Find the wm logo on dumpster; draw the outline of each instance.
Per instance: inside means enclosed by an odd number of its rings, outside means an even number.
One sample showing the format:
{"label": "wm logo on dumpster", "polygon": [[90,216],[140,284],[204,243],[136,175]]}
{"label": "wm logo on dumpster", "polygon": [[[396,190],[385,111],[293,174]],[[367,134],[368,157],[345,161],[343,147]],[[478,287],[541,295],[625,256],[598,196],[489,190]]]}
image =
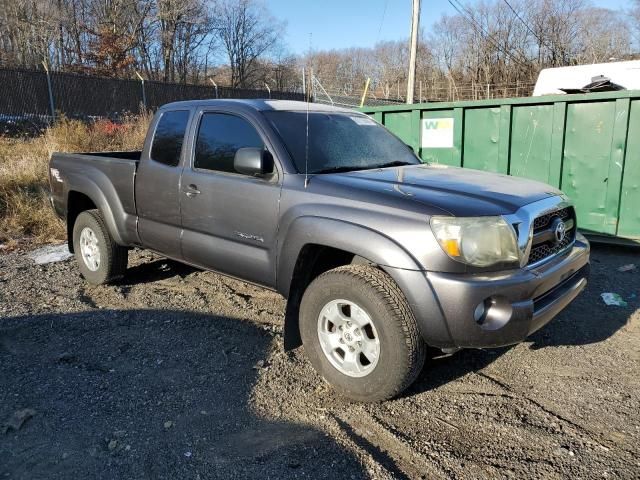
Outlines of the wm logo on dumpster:
{"label": "wm logo on dumpster", "polygon": [[421,122],[421,148],[453,148],[454,119],[453,118],[424,118]]}

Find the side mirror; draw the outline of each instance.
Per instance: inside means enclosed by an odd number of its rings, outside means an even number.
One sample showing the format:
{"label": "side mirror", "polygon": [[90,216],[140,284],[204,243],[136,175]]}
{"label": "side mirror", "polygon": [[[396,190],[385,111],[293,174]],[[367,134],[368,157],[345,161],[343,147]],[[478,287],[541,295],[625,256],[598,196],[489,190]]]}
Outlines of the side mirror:
{"label": "side mirror", "polygon": [[267,151],[262,148],[246,147],[237,150],[234,159],[234,169],[239,173],[247,175],[256,175],[260,176],[272,173],[274,168],[272,155]]}

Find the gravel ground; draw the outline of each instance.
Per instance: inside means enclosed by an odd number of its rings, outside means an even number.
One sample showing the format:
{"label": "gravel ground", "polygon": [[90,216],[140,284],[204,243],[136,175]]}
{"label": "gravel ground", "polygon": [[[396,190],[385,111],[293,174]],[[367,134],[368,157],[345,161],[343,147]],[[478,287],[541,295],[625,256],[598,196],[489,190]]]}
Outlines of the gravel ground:
{"label": "gravel ground", "polygon": [[[0,255],[0,478],[277,478],[479,478],[483,477],[586,478],[639,478],[640,470],[640,251],[617,248],[595,247],[589,287],[572,306],[527,342],[511,348],[489,351],[471,350],[431,359],[415,385],[400,399],[373,405],[351,404],[337,397],[314,372],[301,351],[287,354],[281,349],[284,300],[276,294],[208,272],[201,272],[144,252],[131,252],[127,278],[116,286],[90,287],[81,280],[73,259],[39,266],[22,253]],[[606,306],[599,297],[601,292],[617,292],[630,302],[627,307]],[[618,272],[619,266],[637,262],[637,271]]]}

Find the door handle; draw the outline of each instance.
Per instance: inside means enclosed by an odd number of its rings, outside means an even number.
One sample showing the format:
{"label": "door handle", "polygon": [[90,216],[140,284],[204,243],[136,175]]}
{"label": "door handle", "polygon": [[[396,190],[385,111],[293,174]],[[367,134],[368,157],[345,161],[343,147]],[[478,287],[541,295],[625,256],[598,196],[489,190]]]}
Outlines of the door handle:
{"label": "door handle", "polygon": [[197,186],[193,184],[189,184],[185,193],[186,195],[191,198],[201,193],[200,190],[198,190]]}

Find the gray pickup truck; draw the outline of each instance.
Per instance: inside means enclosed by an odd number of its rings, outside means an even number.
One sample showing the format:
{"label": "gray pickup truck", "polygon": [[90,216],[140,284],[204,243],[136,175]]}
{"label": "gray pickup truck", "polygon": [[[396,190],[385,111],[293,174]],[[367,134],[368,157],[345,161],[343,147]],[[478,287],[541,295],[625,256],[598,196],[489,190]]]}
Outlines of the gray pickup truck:
{"label": "gray pickup truck", "polygon": [[302,346],[316,370],[344,396],[361,401],[378,401],[396,396],[412,383],[423,367],[428,345],[449,353],[461,348],[494,347],[518,343],[547,323],[573,300],[586,285],[589,267],[589,244],[577,230],[575,210],[562,192],[538,182],[478,171],[422,163],[408,146],[366,115],[350,110],[300,102],[256,100],[210,100],[172,103],[161,108],[154,117],[142,151],[76,154],[54,153],[50,162],[51,202],[58,215],[66,220],[69,249],[75,253],[81,274],[93,285],[113,281],[126,273],[128,249],[139,246],[184,263],[232,276],[280,292],[287,300],[284,329],[285,349]]}

